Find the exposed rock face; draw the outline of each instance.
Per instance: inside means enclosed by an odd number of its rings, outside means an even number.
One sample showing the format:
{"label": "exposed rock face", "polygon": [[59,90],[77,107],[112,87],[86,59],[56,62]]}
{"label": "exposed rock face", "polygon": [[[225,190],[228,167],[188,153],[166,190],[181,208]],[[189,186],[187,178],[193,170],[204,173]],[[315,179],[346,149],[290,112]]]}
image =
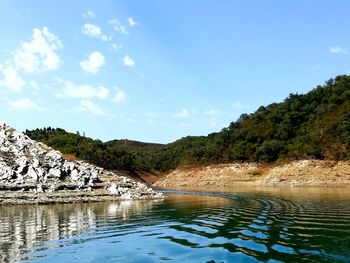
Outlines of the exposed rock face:
{"label": "exposed rock face", "polygon": [[292,162],[283,164],[268,170],[264,177],[257,182],[264,185],[278,185],[301,186],[350,186],[350,161],[336,161],[314,160],[298,160]]}
{"label": "exposed rock face", "polygon": [[243,163],[217,164],[205,166],[178,168],[166,175],[152,185],[159,187],[171,187],[169,188],[190,187],[218,187],[223,188],[235,186],[346,186],[350,186],[350,161],[310,160],[299,160],[295,161],[275,164]]}
{"label": "exposed rock face", "polygon": [[1,188],[15,189],[23,187],[24,189],[46,191],[55,191],[60,188],[75,189],[90,189],[98,179],[98,175],[102,172],[102,169],[80,161],[76,162],[66,161],[60,153],[40,143],[35,142],[21,132],[18,132],[5,124],[0,124],[0,182]]}
{"label": "exposed rock face", "polygon": [[0,123],[0,190],[7,190],[38,193],[48,193],[63,190],[74,190],[91,191],[97,185],[102,186],[99,176],[103,174],[108,174],[110,178],[116,177],[123,185],[114,185],[114,191],[110,195],[118,196],[124,199],[131,199],[138,198],[142,195],[147,195],[150,197],[161,197],[161,195],[155,192],[150,188],[143,184],[136,182],[124,177],[119,177],[112,173],[107,172],[100,168],[82,161],[67,161],[60,153],[45,145],[32,140],[26,135],[11,128],[5,124]]}

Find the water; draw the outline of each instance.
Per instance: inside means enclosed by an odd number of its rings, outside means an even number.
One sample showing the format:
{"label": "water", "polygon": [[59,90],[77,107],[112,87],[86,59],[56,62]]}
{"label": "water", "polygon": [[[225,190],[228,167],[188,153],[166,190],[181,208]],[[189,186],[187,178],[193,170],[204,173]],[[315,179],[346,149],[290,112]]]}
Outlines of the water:
{"label": "water", "polygon": [[30,206],[0,206],[0,262],[162,262],[166,261],[179,262],[321,262],[350,262],[350,195],[348,189],[327,189],[277,188],[255,189],[243,188],[226,190],[222,192],[193,194],[187,193],[172,193],[166,201],[132,201],[101,203]]}

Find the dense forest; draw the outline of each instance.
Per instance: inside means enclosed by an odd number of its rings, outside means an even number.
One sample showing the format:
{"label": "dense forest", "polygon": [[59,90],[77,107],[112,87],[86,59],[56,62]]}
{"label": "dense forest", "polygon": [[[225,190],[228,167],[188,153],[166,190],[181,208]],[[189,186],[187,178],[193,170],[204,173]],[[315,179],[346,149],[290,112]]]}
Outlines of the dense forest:
{"label": "dense forest", "polygon": [[42,142],[64,153],[68,153],[108,169],[138,170],[145,171],[161,172],[173,169],[181,165],[220,163],[239,161],[273,162],[278,161],[310,158],[323,159],[346,159],[350,157],[350,76],[343,75],[327,81],[324,86],[318,86],[306,94],[290,94],[282,103],[273,103],[267,106],[262,106],[255,112],[251,114],[242,114],[240,118],[219,132],[199,137],[186,137],[166,145],[145,143],[126,140],[117,140],[105,142],[84,137],[78,134],[69,133],[62,129],[43,128],[25,132],[29,137]]}

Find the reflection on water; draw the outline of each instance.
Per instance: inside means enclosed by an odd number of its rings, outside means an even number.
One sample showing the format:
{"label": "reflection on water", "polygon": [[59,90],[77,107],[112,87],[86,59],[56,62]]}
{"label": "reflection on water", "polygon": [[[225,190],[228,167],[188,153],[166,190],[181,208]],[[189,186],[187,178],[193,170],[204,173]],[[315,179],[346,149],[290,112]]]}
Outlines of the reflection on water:
{"label": "reflection on water", "polygon": [[[88,204],[84,203],[78,204],[47,205],[31,206],[0,206],[0,262],[12,262],[19,261],[22,253],[28,252],[24,248],[40,247],[43,241],[58,240],[81,235],[83,233],[87,234],[90,230],[92,234],[96,228],[104,224],[108,224],[109,219],[119,220],[122,222],[141,213],[150,209],[155,201],[123,201],[115,203],[94,203]],[[55,244],[47,245],[47,249],[55,246]]]}
{"label": "reflection on water", "polygon": [[0,206],[0,246],[2,262],[22,261],[31,262],[160,262],[166,260],[193,262],[291,262],[350,262],[350,197],[347,189],[324,189],[323,194],[314,188],[312,190],[284,188],[254,189],[221,190],[216,193],[202,193],[193,195],[173,193],[164,201],[151,201],[33,206]]}

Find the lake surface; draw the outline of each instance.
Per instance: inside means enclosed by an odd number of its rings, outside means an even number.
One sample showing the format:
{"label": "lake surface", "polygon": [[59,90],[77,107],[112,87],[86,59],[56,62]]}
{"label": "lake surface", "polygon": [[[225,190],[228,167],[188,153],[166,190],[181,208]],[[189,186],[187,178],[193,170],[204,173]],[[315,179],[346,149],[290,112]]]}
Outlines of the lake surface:
{"label": "lake surface", "polygon": [[165,201],[134,201],[55,205],[25,206],[0,206],[0,262],[167,262],[334,262],[350,262],[350,189],[284,188],[238,188],[212,193],[171,192]]}

